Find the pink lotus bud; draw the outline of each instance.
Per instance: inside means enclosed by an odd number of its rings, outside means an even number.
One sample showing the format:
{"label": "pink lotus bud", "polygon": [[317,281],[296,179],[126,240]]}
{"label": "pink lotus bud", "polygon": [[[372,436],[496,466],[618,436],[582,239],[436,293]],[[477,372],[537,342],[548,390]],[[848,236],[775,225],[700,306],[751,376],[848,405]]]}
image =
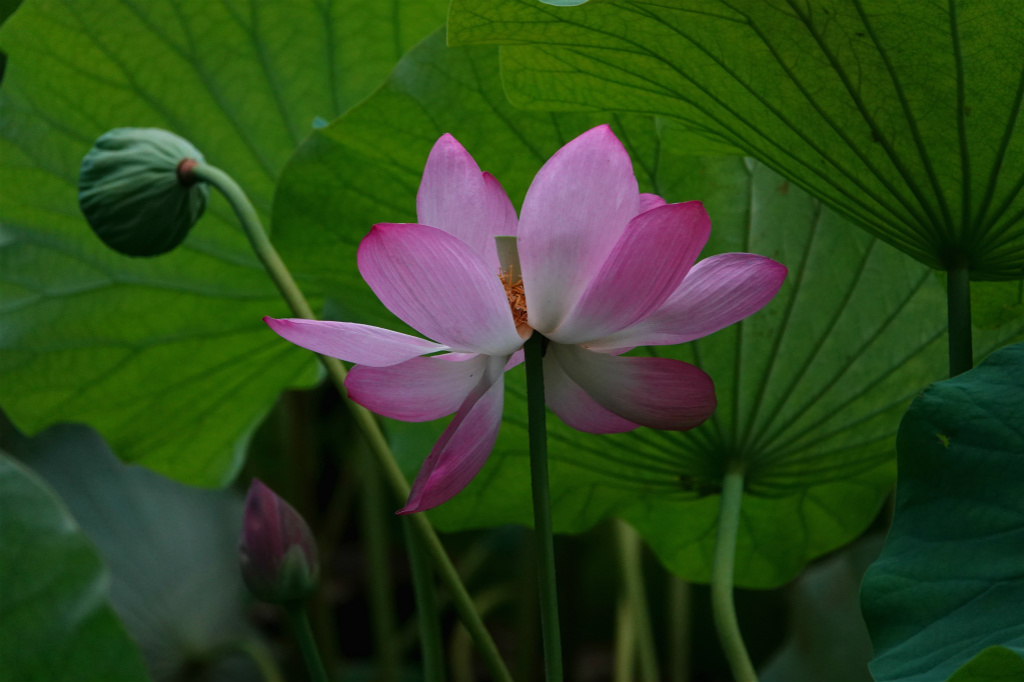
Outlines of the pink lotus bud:
{"label": "pink lotus bud", "polygon": [[275,603],[285,603],[303,599],[315,589],[319,576],[318,552],[311,530],[298,512],[259,480],[253,479],[246,498],[243,528],[239,549],[241,571],[248,589],[260,600]]}

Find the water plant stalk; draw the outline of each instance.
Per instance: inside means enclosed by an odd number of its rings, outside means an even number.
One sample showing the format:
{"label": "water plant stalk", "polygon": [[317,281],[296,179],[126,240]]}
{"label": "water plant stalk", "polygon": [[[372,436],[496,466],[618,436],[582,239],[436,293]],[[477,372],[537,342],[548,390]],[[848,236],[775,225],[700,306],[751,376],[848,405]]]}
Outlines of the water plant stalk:
{"label": "water plant stalk", "polygon": [[668,681],[673,682],[689,682],[690,677],[691,637],[691,595],[692,589],[690,583],[668,572],[669,609],[667,630],[670,644],[668,649],[669,667]]}
{"label": "water plant stalk", "polygon": [[642,565],[642,543],[639,535],[630,525],[619,519],[615,519],[615,526],[623,584],[629,607],[629,616],[635,624],[634,644],[639,658],[641,682],[660,682],[660,675],[644,585]]}
{"label": "water plant stalk", "polygon": [[712,610],[717,634],[736,682],[757,682],[757,677],[740,632],[734,604],[733,585],[736,549],[744,484],[744,473],[742,467],[734,466],[726,472],[723,481],[711,581]]}
{"label": "water plant stalk", "polygon": [[421,539],[412,527],[407,517],[403,517],[403,525],[413,578],[416,609],[416,616],[420,637],[425,682],[444,682],[445,676],[443,645],[432,572]]}
{"label": "water plant stalk", "polygon": [[532,490],[539,584],[541,623],[546,678],[547,682],[562,682],[563,672],[556,581],[549,485],[546,431],[546,412],[543,375],[544,336],[534,331],[532,335],[524,344],[527,387],[527,403]]}
{"label": "water plant stalk", "polygon": [[[268,237],[255,209],[242,189],[227,173],[211,165],[199,162],[190,171],[197,180],[206,182],[218,189],[232,206],[257,256],[295,316],[307,319],[317,319],[310,306]],[[470,634],[484,662],[493,678],[502,682],[511,682],[512,678],[494,642],[482,621],[432,525],[423,513],[409,515],[411,526],[420,537],[437,573],[438,579],[451,591],[454,608]],[[325,356],[319,356],[328,374],[365,437],[397,499],[403,504],[409,496],[409,486],[391,451],[381,428],[373,414],[349,399],[343,384],[347,373],[342,361]]]}
{"label": "water plant stalk", "polygon": [[304,606],[299,601],[284,605],[290,625],[299,644],[310,675],[311,682],[328,682],[329,678],[320,658]]}
{"label": "water plant stalk", "polygon": [[949,366],[950,378],[973,368],[970,287],[970,276],[969,267],[959,266],[948,270],[947,277],[948,339],[949,347]]}
{"label": "water plant stalk", "polygon": [[636,655],[636,624],[628,597],[624,594],[620,594],[616,605],[614,660],[613,682],[632,682],[634,678],[634,671]]}
{"label": "water plant stalk", "polygon": [[394,597],[394,587],[388,559],[390,552],[390,541],[386,519],[386,502],[382,494],[380,476],[375,462],[361,452],[360,463],[360,518],[367,573],[368,599],[370,610],[370,621],[373,633],[377,678],[383,680],[399,679],[401,664],[398,644]]}
{"label": "water plant stalk", "polygon": [[527,680],[531,678],[538,652],[540,624],[539,619],[538,577],[536,568],[536,546],[532,532],[523,532],[518,541],[517,576],[515,587],[516,592],[515,639],[518,651],[514,663],[513,671],[516,679]]}

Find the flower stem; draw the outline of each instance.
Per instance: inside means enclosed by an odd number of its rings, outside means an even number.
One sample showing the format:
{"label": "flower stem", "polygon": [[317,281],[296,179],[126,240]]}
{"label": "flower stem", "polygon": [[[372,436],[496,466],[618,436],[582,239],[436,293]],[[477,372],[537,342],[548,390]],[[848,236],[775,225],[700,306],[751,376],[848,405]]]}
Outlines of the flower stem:
{"label": "flower stem", "polygon": [[535,532],[538,550],[537,554],[541,611],[541,624],[547,682],[561,682],[563,676],[553,539],[548,474],[546,430],[546,411],[544,394],[543,371],[544,337],[535,331],[524,344],[527,391],[530,460]]}
{"label": "flower stem", "polygon": [[361,466],[360,477],[361,527],[364,544],[371,626],[374,633],[374,650],[376,661],[376,678],[384,680],[398,679],[401,663],[397,645],[395,615],[394,588],[388,559],[390,548],[385,506],[379,471],[374,462],[362,452],[364,456],[359,458]]}
{"label": "flower stem", "polygon": [[621,593],[617,601],[614,658],[614,665],[613,682],[631,682],[634,678],[633,674],[636,655],[636,624],[628,597]]}
{"label": "flower stem", "polygon": [[408,517],[403,517],[403,522],[413,578],[416,607],[416,616],[419,629],[425,682],[444,682],[444,658],[438,611],[434,591],[433,577],[421,539],[411,526]]}
{"label": "flower stem", "polygon": [[744,474],[741,468],[735,467],[726,472],[723,483],[711,580],[712,609],[717,633],[736,682],[756,682],[757,678],[739,629],[733,598],[733,583],[736,548],[744,483]]}
{"label": "flower stem", "polygon": [[289,622],[294,634],[300,645],[312,682],[328,682],[329,679],[320,658],[312,633],[304,606],[299,602],[294,602],[285,606]]}
{"label": "flower stem", "polygon": [[537,550],[533,532],[523,532],[517,544],[519,549],[515,567],[518,577],[516,581],[516,610],[514,635],[518,651],[514,670],[516,679],[525,680],[531,679],[535,667],[534,663],[538,653],[539,627],[538,573],[536,567]]}
{"label": "flower stem", "polygon": [[950,377],[955,376],[972,368],[973,364],[970,288],[970,278],[969,267],[959,266],[948,270],[947,281],[948,332]]}
{"label": "flower stem", "polygon": [[626,613],[636,626],[632,643],[639,655],[641,682],[657,682],[661,679],[657,661],[644,586],[642,566],[642,544],[639,536],[633,528],[620,519],[615,519],[615,527],[625,594],[629,607]]}
{"label": "flower stem", "polygon": [[260,260],[294,314],[302,318],[315,319],[313,312],[285,265],[269,240],[255,209],[242,189],[228,174],[218,168],[207,164],[198,163],[190,169],[192,174],[196,179],[209,183],[220,191],[232,206],[257,256]]}
{"label": "flower stem", "polygon": [[669,586],[669,616],[668,629],[670,645],[669,650],[669,674],[668,679],[672,682],[688,682],[690,677],[690,646],[691,632],[690,628],[691,610],[691,587],[688,582],[668,572]]}
{"label": "flower stem", "polygon": [[[317,318],[267,236],[255,210],[245,193],[229,175],[217,168],[206,164],[197,164],[191,170],[195,177],[216,187],[231,204],[256,254],[292,311],[298,317],[308,319]],[[484,625],[431,523],[423,514],[410,514],[411,525],[423,541],[428,555],[434,563],[440,581],[450,590],[456,611],[469,632],[493,678],[502,682],[511,682],[512,678],[493,640]],[[319,356],[331,379],[365,437],[397,499],[403,504],[409,496],[409,486],[391,451],[383,432],[373,414],[350,400],[343,384],[347,373],[344,366],[339,360],[325,356]]]}

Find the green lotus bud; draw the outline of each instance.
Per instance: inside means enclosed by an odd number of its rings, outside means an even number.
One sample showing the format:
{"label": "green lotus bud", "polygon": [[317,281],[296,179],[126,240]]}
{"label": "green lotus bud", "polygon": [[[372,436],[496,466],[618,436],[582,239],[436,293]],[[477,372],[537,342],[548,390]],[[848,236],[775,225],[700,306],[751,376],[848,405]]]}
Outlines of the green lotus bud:
{"label": "green lotus bud", "polygon": [[187,160],[203,162],[204,156],[185,139],[164,130],[152,128],[118,128],[102,134],[82,161],[79,182],[79,204],[89,224],[102,241],[117,252],[132,256],[155,256],[171,250],[180,244],[203,213],[209,193],[206,183],[197,183],[189,176]]}

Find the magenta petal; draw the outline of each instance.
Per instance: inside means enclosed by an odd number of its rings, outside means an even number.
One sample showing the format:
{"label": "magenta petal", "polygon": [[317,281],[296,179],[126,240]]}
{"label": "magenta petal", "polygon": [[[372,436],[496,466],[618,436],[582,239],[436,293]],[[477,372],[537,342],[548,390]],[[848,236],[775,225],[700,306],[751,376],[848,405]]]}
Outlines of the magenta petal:
{"label": "magenta petal", "polygon": [[506,359],[499,357],[500,365],[490,367],[491,376],[497,376],[491,385],[485,378],[478,391],[470,393],[429,454],[416,477],[406,505],[398,513],[403,514],[427,510],[446,502],[462,490],[482,468],[495,444],[501,422],[504,389],[502,367]]}
{"label": "magenta petal", "polygon": [[495,235],[516,235],[516,217],[514,208],[499,182],[489,174],[482,172],[472,157],[452,135],[446,133],[435,144],[428,157],[416,200],[419,223],[440,229],[464,241],[482,255],[496,270],[498,263],[494,240]]}
{"label": "magenta petal", "polygon": [[716,406],[716,399],[712,380],[705,372],[687,363],[667,358],[623,357],[589,351],[580,347],[551,343],[547,352],[561,367],[567,376],[582,388],[600,406],[625,419],[641,425],[659,429],[684,430],[694,428],[711,416]]}
{"label": "magenta petal", "polygon": [[523,272],[530,326],[544,333],[555,330],[598,271],[629,222],[638,213],[639,193],[631,162],[625,149],[607,125],[601,125],[579,136],[560,149],[538,172],[525,197],[519,223],[518,249]]}
{"label": "magenta petal", "polygon": [[398,364],[421,355],[447,350],[446,346],[401,333],[368,325],[331,321],[320,321],[297,318],[293,319],[279,319],[264,317],[264,321],[278,334],[290,342],[320,354],[359,364],[378,367]]}
{"label": "magenta petal", "polygon": [[600,350],[628,346],[677,344],[703,337],[741,320],[761,309],[777,294],[788,272],[786,266],[766,257],[745,253],[727,253],[710,257],[699,262],[694,266],[678,288],[657,311],[630,327],[586,346]]}
{"label": "magenta petal", "polygon": [[435,420],[454,413],[479,383],[490,360],[489,356],[473,354],[449,354],[433,357],[417,357],[397,365],[383,367],[353,366],[344,384],[351,399],[375,413],[386,417],[403,421],[416,422]]}
{"label": "magenta petal", "polygon": [[598,404],[577,384],[568,377],[550,353],[544,359],[544,383],[546,404],[565,424],[579,431],[602,434],[626,432],[638,428],[638,424],[629,421],[611,412]]}
{"label": "magenta petal", "polygon": [[521,364],[525,361],[525,353],[522,349],[515,352],[509,359],[505,366],[504,371],[507,371]]}
{"label": "magenta petal", "polygon": [[561,325],[547,335],[551,340],[567,344],[581,343],[612,334],[642,319],[660,307],[677,289],[706,243],[711,229],[710,220],[701,202],[693,201],[658,207],[634,217],[597,275]]}
{"label": "magenta petal", "polygon": [[459,239],[439,229],[417,224],[379,224],[363,239],[358,251],[358,266],[365,280],[388,309],[419,332],[457,351],[483,353],[489,355],[509,355],[523,345],[514,325],[506,294],[497,273],[478,252]]}
{"label": "magenta petal", "polygon": [[487,241],[489,246],[494,246],[494,236],[516,236],[518,232],[518,218],[514,207],[499,180],[485,170],[482,174],[487,189],[484,195],[489,211],[486,218],[492,222],[487,224],[489,237]]}
{"label": "magenta petal", "polygon": [[655,194],[647,193],[641,193],[640,195],[639,208],[638,213],[642,213],[655,208],[666,205],[667,202],[661,197]]}

